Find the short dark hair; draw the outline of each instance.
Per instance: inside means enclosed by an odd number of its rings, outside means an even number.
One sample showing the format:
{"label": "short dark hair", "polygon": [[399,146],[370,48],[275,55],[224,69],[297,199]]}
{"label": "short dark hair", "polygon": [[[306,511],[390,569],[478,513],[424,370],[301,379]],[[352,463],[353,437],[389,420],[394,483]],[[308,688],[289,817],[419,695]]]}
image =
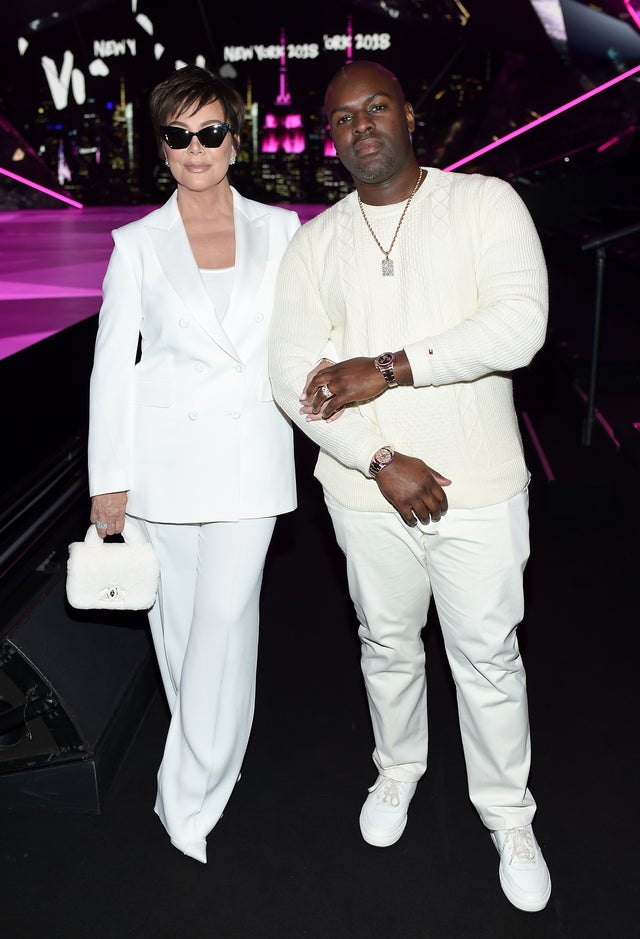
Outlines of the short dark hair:
{"label": "short dark hair", "polygon": [[228,123],[237,145],[244,126],[245,114],[245,104],[239,92],[228,83],[207,69],[196,65],[187,65],[178,69],[154,87],[149,96],[150,115],[154,133],[161,149],[161,137],[160,128],[170,122],[177,114],[191,109],[194,113],[211,101],[220,100],[224,113],[224,121]]}

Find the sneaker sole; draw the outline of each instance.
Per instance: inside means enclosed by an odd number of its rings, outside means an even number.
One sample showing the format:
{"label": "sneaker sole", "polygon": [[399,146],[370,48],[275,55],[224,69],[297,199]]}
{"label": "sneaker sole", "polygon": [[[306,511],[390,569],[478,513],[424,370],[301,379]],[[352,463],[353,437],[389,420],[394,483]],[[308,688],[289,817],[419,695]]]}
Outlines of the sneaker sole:
{"label": "sneaker sole", "polygon": [[392,845],[399,840],[405,829],[407,822],[407,816],[405,815],[400,826],[396,829],[390,832],[380,833],[372,830],[368,830],[361,814],[360,819],[360,828],[363,839],[370,845],[378,847],[387,847]]}
{"label": "sneaker sole", "polygon": [[505,895],[510,902],[517,908],[526,912],[537,912],[543,910],[547,904],[551,894],[551,884],[549,880],[545,894],[541,897],[531,897],[514,891],[513,887],[508,881],[503,873],[502,866],[499,869],[499,876],[500,884]]}

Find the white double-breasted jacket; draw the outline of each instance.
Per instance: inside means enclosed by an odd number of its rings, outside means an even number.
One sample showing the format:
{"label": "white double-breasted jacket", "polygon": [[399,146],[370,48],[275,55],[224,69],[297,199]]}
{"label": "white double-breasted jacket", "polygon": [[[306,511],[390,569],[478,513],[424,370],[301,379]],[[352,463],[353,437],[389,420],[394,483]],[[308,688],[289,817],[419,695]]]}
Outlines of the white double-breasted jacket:
{"label": "white double-breasted jacket", "polygon": [[233,287],[227,312],[221,325],[196,265],[174,193],[162,207],[112,232],[114,246],[105,277],[91,379],[88,461],[90,495],[128,491],[127,513],[152,521],[186,523],[270,516],[294,510],[296,502],[292,425],[273,401],[268,371],[268,335],[276,273],[284,250],[300,222],[295,212],[249,200],[232,188],[236,247]]}

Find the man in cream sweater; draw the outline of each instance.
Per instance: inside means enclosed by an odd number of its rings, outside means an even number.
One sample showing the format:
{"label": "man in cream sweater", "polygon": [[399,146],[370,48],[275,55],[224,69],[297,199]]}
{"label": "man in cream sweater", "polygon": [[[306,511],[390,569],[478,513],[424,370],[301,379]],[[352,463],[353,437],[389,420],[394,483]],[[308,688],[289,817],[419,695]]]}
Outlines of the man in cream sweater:
{"label": "man in cream sweater", "polygon": [[[375,741],[373,760],[378,775],[362,807],[359,824],[365,841],[382,848],[398,841],[404,829],[410,802],[427,765],[428,735],[425,660],[421,635],[433,597],[455,685],[470,797],[499,854],[499,877],[504,893],[516,907],[529,911],[543,910],[552,891],[549,873],[531,825],[537,806],[529,789],[530,742],[525,673],[518,646],[517,627],[524,615],[523,572],[529,554],[527,469],[514,405],[510,372],[531,362],[545,339],[548,297],[546,267],[537,232],[523,202],[510,185],[500,179],[420,167],[411,146],[415,117],[396,77],[377,63],[355,60],[338,71],[328,85],[324,107],[339,158],[354,179],[355,191],[302,227],[290,242],[279,272],[270,338],[270,371],[275,400],[320,449],[316,469],[339,544],[346,558],[349,589],[358,619],[362,667]],[[317,360],[331,341],[337,363]]]}

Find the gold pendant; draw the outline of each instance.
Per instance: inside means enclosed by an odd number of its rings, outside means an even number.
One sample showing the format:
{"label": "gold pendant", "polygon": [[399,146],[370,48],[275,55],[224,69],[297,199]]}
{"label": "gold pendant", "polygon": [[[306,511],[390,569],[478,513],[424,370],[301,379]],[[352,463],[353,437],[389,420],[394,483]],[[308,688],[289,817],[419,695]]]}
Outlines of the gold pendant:
{"label": "gold pendant", "polygon": [[394,276],[394,265],[393,260],[386,255],[381,262],[382,266],[382,276]]}

